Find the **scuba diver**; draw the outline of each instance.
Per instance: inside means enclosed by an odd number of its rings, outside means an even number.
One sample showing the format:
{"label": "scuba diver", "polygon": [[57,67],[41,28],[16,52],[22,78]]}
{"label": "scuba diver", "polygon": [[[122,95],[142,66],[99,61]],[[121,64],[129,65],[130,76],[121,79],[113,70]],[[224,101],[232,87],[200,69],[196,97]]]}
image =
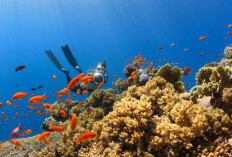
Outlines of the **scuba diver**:
{"label": "scuba diver", "polygon": [[[84,87],[82,83],[76,86],[75,88],[71,89],[74,93],[75,92],[79,89],[83,90],[87,90],[90,92],[91,92],[97,89],[99,84],[102,82],[106,83],[108,78],[108,74],[106,71],[106,63],[104,60],[102,63],[98,63],[95,69],[89,69],[86,75],[93,76],[95,79]],[[82,69],[81,68],[78,64],[73,55],[68,45],[64,45],[66,46],[62,46],[61,48],[65,56],[68,61],[72,66],[72,67],[78,71],[78,73],[82,73]],[[69,76],[69,71],[64,68],[57,59],[54,55],[51,50],[45,50],[46,53],[50,59],[55,65],[58,69],[66,74],[66,77],[68,84],[71,79],[70,74]]]}

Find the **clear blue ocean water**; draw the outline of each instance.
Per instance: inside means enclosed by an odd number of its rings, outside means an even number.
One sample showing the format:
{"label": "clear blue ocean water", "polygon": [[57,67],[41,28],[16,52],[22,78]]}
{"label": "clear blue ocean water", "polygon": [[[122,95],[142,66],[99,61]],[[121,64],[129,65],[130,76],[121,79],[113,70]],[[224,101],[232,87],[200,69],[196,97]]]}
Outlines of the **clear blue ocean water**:
{"label": "clear blue ocean water", "polygon": [[[109,74],[109,79],[107,84],[102,88],[109,88],[114,80],[113,75],[116,74],[120,77],[123,77],[124,62],[128,62],[130,58],[141,53],[149,61],[154,61],[156,68],[158,65],[157,59],[168,59],[169,64],[179,62],[180,67],[188,66],[192,68],[192,74],[188,76],[184,76],[184,81],[193,85],[195,84],[195,74],[204,64],[218,60],[213,56],[222,52],[226,46],[232,43],[232,36],[225,40],[226,32],[230,30],[227,28],[228,24],[232,24],[232,0],[117,0],[5,0],[0,0],[0,7],[0,101],[5,103],[0,109],[8,115],[9,121],[4,121],[3,116],[0,117],[0,140],[8,140],[11,132],[17,125],[20,122],[23,127],[27,129],[32,129],[33,135],[41,132],[40,126],[45,117],[36,115],[35,113],[29,116],[20,116],[15,120],[14,118],[15,112],[27,114],[28,110],[26,107],[28,98],[14,102],[12,106],[8,106],[5,104],[6,100],[10,100],[14,93],[20,91],[37,94],[45,94],[51,97],[45,101],[51,103],[57,100],[51,96],[56,92],[67,85],[65,75],[55,67],[44,52],[45,49],[51,49],[61,62],[63,66],[69,70],[72,77],[76,76],[77,72],[69,64],[61,50],[61,46],[68,44],[79,64],[85,73],[88,69],[94,68],[98,62],[106,60]],[[15,72],[14,68],[20,64],[27,65],[25,69],[19,72]],[[39,86],[44,85],[43,89],[32,92],[30,88]],[[204,35],[207,36],[206,40],[199,42],[198,38]],[[178,45],[175,47],[169,47],[174,41]],[[52,77],[53,73],[57,76],[57,80],[53,81]],[[189,48],[189,52],[183,52],[183,48]],[[21,108],[15,109],[13,106],[19,104]],[[198,56],[200,52],[205,52],[201,57]],[[84,96],[81,99],[77,96],[76,100],[84,100]],[[162,50],[157,49],[162,46],[166,47]],[[163,60],[160,65],[167,64]],[[149,39],[148,45],[144,42]],[[190,88],[188,84],[186,88]]]}

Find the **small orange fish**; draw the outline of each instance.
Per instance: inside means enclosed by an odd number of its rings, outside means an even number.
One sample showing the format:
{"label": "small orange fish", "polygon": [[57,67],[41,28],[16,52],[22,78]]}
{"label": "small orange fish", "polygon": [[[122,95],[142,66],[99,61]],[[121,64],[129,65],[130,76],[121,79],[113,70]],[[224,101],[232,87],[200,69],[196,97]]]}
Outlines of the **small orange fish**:
{"label": "small orange fish", "polygon": [[77,118],[76,114],[72,114],[71,121],[70,122],[70,126],[73,131],[76,127],[77,123]]}
{"label": "small orange fish", "polygon": [[89,93],[88,90],[83,90],[83,94],[86,95]]}
{"label": "small orange fish", "polygon": [[45,96],[45,93],[44,95],[40,95],[34,96],[29,99],[28,103],[34,104],[39,102],[43,100],[43,99],[47,99],[49,97]]}
{"label": "small orange fish", "polygon": [[84,102],[82,101],[78,103],[78,106],[80,106],[84,104]]}
{"label": "small orange fish", "polygon": [[232,36],[232,32],[230,31],[228,31],[227,34],[231,36]]}
{"label": "small orange fish", "polygon": [[53,74],[53,80],[56,80],[57,79],[56,75]]}
{"label": "small orange fish", "polygon": [[4,102],[0,102],[0,107],[2,107],[3,103]]}
{"label": "small orange fish", "polygon": [[24,132],[29,135],[30,134],[32,133],[32,130],[29,129]]}
{"label": "small orange fish", "polygon": [[48,103],[44,103],[44,107],[48,110],[51,109],[52,106],[50,106],[52,105]]}
{"label": "small orange fish", "polygon": [[76,94],[73,94],[73,97],[76,97]]}
{"label": "small orange fish", "polygon": [[19,108],[19,105],[14,105],[14,108]]}
{"label": "small orange fish", "polygon": [[205,40],[206,38],[206,36],[201,36],[199,39],[199,41]]}
{"label": "small orange fish", "polygon": [[12,96],[13,101],[14,100],[17,100],[25,98],[27,95],[27,93],[22,92],[18,92],[16,93]]}
{"label": "small orange fish", "polygon": [[6,103],[9,107],[10,105],[11,107],[12,101],[7,100]]}
{"label": "small orange fish", "polygon": [[25,134],[23,133],[21,133],[21,137],[25,137]]}
{"label": "small orange fish", "polygon": [[22,145],[22,143],[18,141],[9,140],[11,141],[8,141],[16,147],[21,147]]}
{"label": "small orange fish", "polygon": [[7,116],[5,112],[0,112],[2,113],[5,120],[5,121],[9,121],[8,120]]}
{"label": "small orange fish", "polygon": [[68,88],[63,88],[63,89],[57,92],[57,94],[59,95],[58,98],[61,94],[61,97],[63,95],[67,95],[68,91]]}
{"label": "small orange fish", "polygon": [[41,115],[43,113],[40,111],[36,111],[37,116],[38,115]]}
{"label": "small orange fish", "polygon": [[0,151],[4,151],[6,149],[2,147],[1,142],[0,143]]}
{"label": "small orange fish", "polygon": [[98,86],[100,89],[104,84],[104,82],[101,82]]}
{"label": "small orange fish", "polygon": [[66,112],[65,111],[61,109],[60,111],[60,115],[63,117],[66,117]]}
{"label": "small orange fish", "polygon": [[54,97],[56,97],[56,94],[51,95]]}
{"label": "small orange fish", "polygon": [[232,28],[232,24],[230,24],[229,23],[228,28]]}
{"label": "small orange fish", "polygon": [[81,79],[86,75],[84,73],[80,73],[77,77],[74,78],[70,81],[69,82],[67,88],[70,89],[71,89],[78,85],[81,81]]}
{"label": "small orange fish", "polygon": [[16,112],[14,118],[15,119],[17,119],[19,115],[18,112]]}
{"label": "small orange fish", "polygon": [[65,99],[65,101],[64,101],[67,107],[71,102],[71,99]]}
{"label": "small orange fish", "polygon": [[84,76],[84,78],[83,76],[81,80],[83,83],[83,87],[86,87],[87,84],[91,82],[95,79],[93,76]]}
{"label": "small orange fish", "polygon": [[57,132],[63,132],[64,130],[62,127],[58,126],[49,126],[49,129],[52,130],[53,130]]}
{"label": "small orange fish", "polygon": [[43,141],[44,142],[50,146],[53,146],[53,143],[49,142],[48,140],[51,134],[51,132],[47,131],[42,133],[38,136],[38,139],[34,140],[39,143]]}
{"label": "small orange fish", "polygon": [[31,97],[35,96],[35,94],[30,94]]}
{"label": "small orange fish", "polygon": [[77,91],[77,94],[79,94],[81,93],[81,89],[77,89],[76,93]]}
{"label": "small orange fish", "polygon": [[160,47],[157,49],[161,50],[165,48],[164,47]]}
{"label": "small orange fish", "polygon": [[80,134],[76,140],[74,140],[76,144],[77,145],[82,142],[90,141],[97,137],[97,133],[95,132],[85,132],[81,134]]}

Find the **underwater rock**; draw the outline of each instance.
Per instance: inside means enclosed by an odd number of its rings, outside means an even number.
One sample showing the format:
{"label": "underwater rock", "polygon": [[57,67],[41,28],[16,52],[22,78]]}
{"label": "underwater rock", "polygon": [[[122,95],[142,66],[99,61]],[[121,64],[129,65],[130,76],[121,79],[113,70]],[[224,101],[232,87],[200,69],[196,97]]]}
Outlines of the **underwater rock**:
{"label": "underwater rock", "polygon": [[[32,153],[34,151],[40,152],[39,151],[47,146],[48,145],[44,143],[40,143],[40,144],[34,141],[38,138],[35,136],[31,137],[18,139],[16,140],[22,143],[22,147],[15,148],[12,144],[7,141],[3,143],[2,142],[2,146],[6,149],[4,151],[0,151],[0,156],[3,157],[13,157],[11,156],[18,157],[28,157],[30,153]],[[51,142],[54,144],[53,149],[56,147],[57,143],[59,143],[60,135],[59,133],[53,132],[49,140]]]}
{"label": "underwater rock", "polygon": [[213,104],[211,104],[212,100],[212,97],[208,96],[204,96],[203,98],[199,99],[197,99],[197,103],[201,106],[205,108],[210,112],[212,112],[213,108]]}
{"label": "underwater rock", "polygon": [[184,93],[180,93],[180,96],[179,94],[180,99],[189,100],[190,96],[190,93],[186,92]]}
{"label": "underwater rock", "polygon": [[130,74],[134,71],[136,71],[136,67],[133,65],[128,65],[124,68],[123,72],[125,76],[126,77],[128,77],[132,75]]}
{"label": "underwater rock", "polygon": [[45,131],[49,131],[49,126],[58,126],[59,124],[59,122],[51,116],[47,118],[46,118],[42,124],[41,125],[41,129],[43,129]]}

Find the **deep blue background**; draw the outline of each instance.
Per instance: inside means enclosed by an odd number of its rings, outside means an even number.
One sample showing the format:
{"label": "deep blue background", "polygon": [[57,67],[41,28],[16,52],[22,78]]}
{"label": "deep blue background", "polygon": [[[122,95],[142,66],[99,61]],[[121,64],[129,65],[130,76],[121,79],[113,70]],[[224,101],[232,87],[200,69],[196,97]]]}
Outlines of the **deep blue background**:
{"label": "deep blue background", "polygon": [[[171,62],[180,62],[180,67],[189,66],[192,68],[192,75],[183,77],[185,81],[194,84],[195,82],[194,76],[200,67],[209,62],[217,60],[214,56],[210,56],[209,53],[217,54],[223,51],[226,45],[231,44],[231,38],[225,40],[226,33],[228,30],[227,25],[232,23],[232,0],[226,0],[135,0],[23,0],[0,0],[0,101],[4,102],[3,106],[0,110],[6,112],[10,120],[6,122],[0,116],[0,140],[7,140],[12,129],[20,122],[25,129],[31,128],[34,134],[40,132],[39,126],[45,117],[28,116],[20,117],[16,120],[12,119],[16,111],[20,113],[27,113],[26,105],[28,99],[17,101],[13,104],[20,104],[20,109],[14,109],[13,106],[6,106],[5,101],[10,99],[15,92],[21,91],[32,93],[29,88],[44,84],[44,88],[33,93],[37,94],[41,94],[45,93],[49,96],[66,86],[66,80],[64,75],[53,65],[44,52],[45,49],[52,49],[57,57],[67,69],[71,70],[71,75],[74,76],[77,74],[68,63],[59,47],[68,43],[84,72],[90,68],[94,68],[99,61],[106,60],[108,64],[109,78],[108,84],[103,87],[105,88],[110,87],[113,80],[113,74],[115,73],[123,77],[124,62],[127,62],[131,57],[142,53],[144,57],[158,65],[157,59],[167,59]],[[13,68],[21,64],[26,65],[26,69],[16,73]],[[206,40],[199,42],[198,38],[203,35],[207,36]],[[57,75],[57,81],[53,81],[52,74]],[[45,102],[54,102],[55,98],[50,98]],[[177,43],[176,47],[168,46],[173,42]],[[201,51],[206,53],[201,57],[197,56]],[[190,52],[183,52],[183,48],[189,48]],[[164,50],[157,50],[161,46],[165,46]],[[150,41],[149,44],[145,44],[146,39]],[[163,61],[161,65],[166,64]]]}

